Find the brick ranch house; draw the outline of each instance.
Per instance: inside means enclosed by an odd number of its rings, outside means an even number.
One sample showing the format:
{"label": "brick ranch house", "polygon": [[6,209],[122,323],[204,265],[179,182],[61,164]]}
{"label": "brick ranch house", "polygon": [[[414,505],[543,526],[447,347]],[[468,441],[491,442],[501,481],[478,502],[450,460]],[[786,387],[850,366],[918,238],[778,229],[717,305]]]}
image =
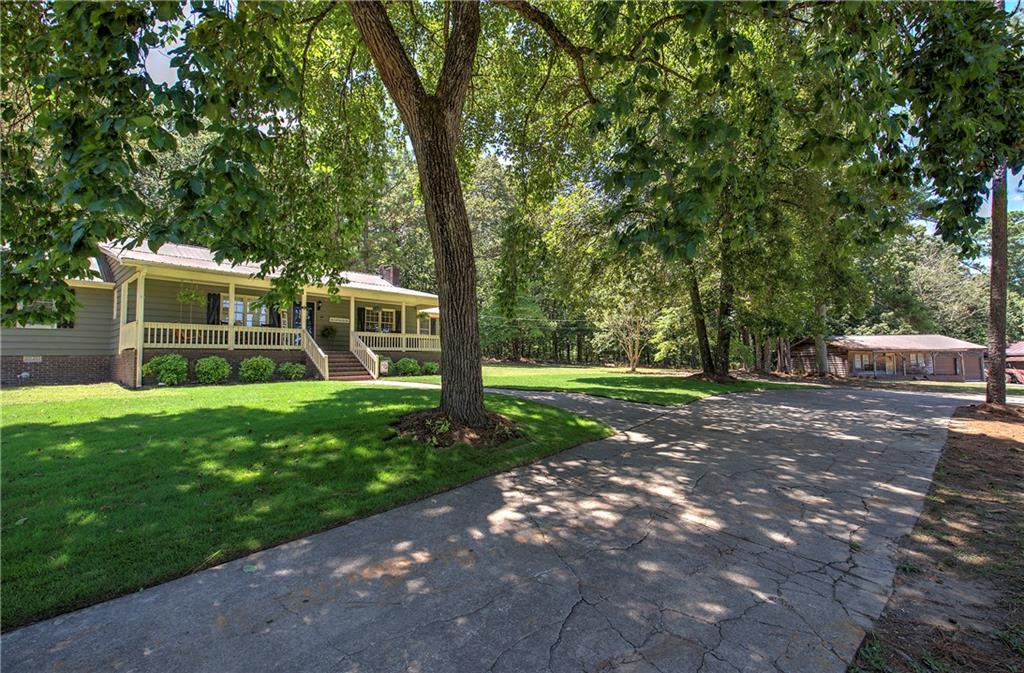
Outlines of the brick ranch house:
{"label": "brick ranch house", "polygon": [[168,243],[153,252],[145,244],[132,248],[102,244],[102,254],[91,261],[95,279],[69,281],[79,303],[73,320],[0,330],[0,380],[3,384],[26,383],[58,384],[114,381],[130,387],[142,386],[142,364],[159,354],[180,353],[192,363],[202,357],[216,353],[235,365],[248,356],[263,355],[280,362],[304,362],[315,377],[325,379],[363,379],[379,377],[381,357],[411,357],[421,360],[439,360],[438,296],[401,287],[396,267],[383,267],[378,275],[348,272],[337,296],[330,296],[326,287],[310,286],[303,289],[301,301],[276,311],[257,303],[270,287],[270,280],[255,278],[259,266],[218,263],[208,248]]}
{"label": "brick ranch house", "polygon": [[[848,335],[828,338],[828,373],[840,377],[865,377],[894,380],[907,379],[925,379],[945,381],[983,381],[985,371],[984,360],[986,347],[941,335]],[[818,373],[815,344],[813,339],[807,338],[792,347],[794,367],[800,373]]]}

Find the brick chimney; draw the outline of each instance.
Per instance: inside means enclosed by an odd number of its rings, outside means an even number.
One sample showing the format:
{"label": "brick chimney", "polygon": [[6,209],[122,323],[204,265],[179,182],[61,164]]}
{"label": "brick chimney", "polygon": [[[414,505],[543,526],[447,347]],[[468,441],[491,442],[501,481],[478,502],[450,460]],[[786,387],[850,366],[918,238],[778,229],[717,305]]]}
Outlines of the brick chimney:
{"label": "brick chimney", "polygon": [[378,274],[388,282],[395,286],[400,286],[400,273],[398,265],[381,265],[378,269]]}

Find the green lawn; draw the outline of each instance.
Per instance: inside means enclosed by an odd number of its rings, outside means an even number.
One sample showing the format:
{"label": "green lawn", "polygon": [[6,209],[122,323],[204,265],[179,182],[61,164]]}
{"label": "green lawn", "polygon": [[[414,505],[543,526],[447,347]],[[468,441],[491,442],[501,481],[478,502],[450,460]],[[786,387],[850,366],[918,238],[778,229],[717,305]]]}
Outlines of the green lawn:
{"label": "green lawn", "polygon": [[321,382],[127,391],[113,385],[52,387],[2,391],[2,405],[2,624],[8,628],[197,570],[248,552],[434,493],[610,433],[606,426],[551,407],[500,396],[489,396],[488,408],[517,420],[527,435],[496,449],[473,449],[464,445],[439,450],[395,436],[388,424],[410,411],[437,405],[437,391],[362,386]]}
{"label": "green lawn", "polygon": [[[629,373],[623,368],[597,367],[557,367],[533,365],[489,365],[483,367],[484,384],[489,387],[519,389],[568,391],[638,402],[665,405],[686,404],[708,396],[732,392],[795,387],[791,384],[744,381],[728,384],[713,383],[661,370],[646,370],[636,373]],[[423,376],[400,379],[435,383],[440,383],[440,376]]]}

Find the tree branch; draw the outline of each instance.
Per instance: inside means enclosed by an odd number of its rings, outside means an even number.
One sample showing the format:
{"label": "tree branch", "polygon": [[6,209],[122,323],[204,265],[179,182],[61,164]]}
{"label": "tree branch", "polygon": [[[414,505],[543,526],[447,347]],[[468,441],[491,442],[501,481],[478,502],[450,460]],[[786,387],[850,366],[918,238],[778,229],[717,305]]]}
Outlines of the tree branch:
{"label": "tree branch", "polygon": [[445,52],[445,57],[440,75],[436,92],[437,97],[449,112],[459,115],[473,74],[473,66],[480,34],[481,26],[478,1],[458,0],[451,5],[452,28]]}
{"label": "tree branch", "polygon": [[576,66],[578,79],[590,104],[595,104],[599,102],[593,93],[588,80],[584,56],[591,55],[595,52],[591,47],[576,44],[571,41],[548,14],[524,0],[493,0],[496,4],[504,6],[542,29],[561,51],[565,52],[574,62]]}
{"label": "tree branch", "polygon": [[301,78],[299,95],[300,99],[300,111],[299,116],[301,125],[302,110],[304,107],[304,95],[308,57],[308,53],[314,33],[319,25],[334,8],[337,4],[336,0],[331,0],[327,5],[323,11],[316,15],[303,20],[299,23],[310,23],[306,36],[305,42],[302,54]]}
{"label": "tree branch", "polygon": [[628,53],[629,58],[634,58],[639,51],[643,44],[652,32],[663,25],[670,22],[687,18],[683,14],[671,14],[662,17],[652,22],[638,37],[633,46]]}
{"label": "tree branch", "polygon": [[419,76],[388,16],[386,9],[380,0],[346,0],[349,11],[371,56],[375,63],[382,80],[395,102],[406,125],[412,127],[420,104],[427,96]]}

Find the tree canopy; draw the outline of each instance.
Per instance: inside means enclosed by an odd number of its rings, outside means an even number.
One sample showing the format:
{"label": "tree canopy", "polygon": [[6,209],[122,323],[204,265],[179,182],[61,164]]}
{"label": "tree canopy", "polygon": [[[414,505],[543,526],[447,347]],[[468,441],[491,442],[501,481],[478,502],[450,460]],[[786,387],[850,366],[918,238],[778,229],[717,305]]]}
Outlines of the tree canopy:
{"label": "tree canopy", "polygon": [[[972,254],[983,222],[976,214],[989,180],[1002,163],[1019,172],[1024,160],[1024,35],[1018,22],[990,3],[870,3],[528,2],[521,0],[387,4],[376,2],[35,2],[2,4],[2,224],[5,247],[3,313],[6,324],[39,319],[49,298],[62,316],[75,308],[66,280],[89,275],[88,261],[103,241],[185,241],[209,246],[221,260],[257,262],[274,278],[270,302],[290,302],[308,282],[337,288],[346,265],[387,262],[399,247],[409,253],[409,275],[421,288],[433,281],[441,302],[443,410],[466,422],[483,422],[478,310],[506,322],[543,310],[554,325],[614,323],[594,311],[594,297],[632,278],[646,312],[688,312],[699,360],[708,375],[726,375],[738,340],[762,362],[776,344],[808,330],[822,335],[833,318],[862,310],[863,251],[901,234],[908,218],[925,216],[962,255]],[[169,49],[177,81],[160,83],[145,68],[153,49]],[[559,256],[578,261],[558,282]],[[644,338],[665,331],[645,316]],[[576,199],[578,214],[557,215],[568,199]]]}

